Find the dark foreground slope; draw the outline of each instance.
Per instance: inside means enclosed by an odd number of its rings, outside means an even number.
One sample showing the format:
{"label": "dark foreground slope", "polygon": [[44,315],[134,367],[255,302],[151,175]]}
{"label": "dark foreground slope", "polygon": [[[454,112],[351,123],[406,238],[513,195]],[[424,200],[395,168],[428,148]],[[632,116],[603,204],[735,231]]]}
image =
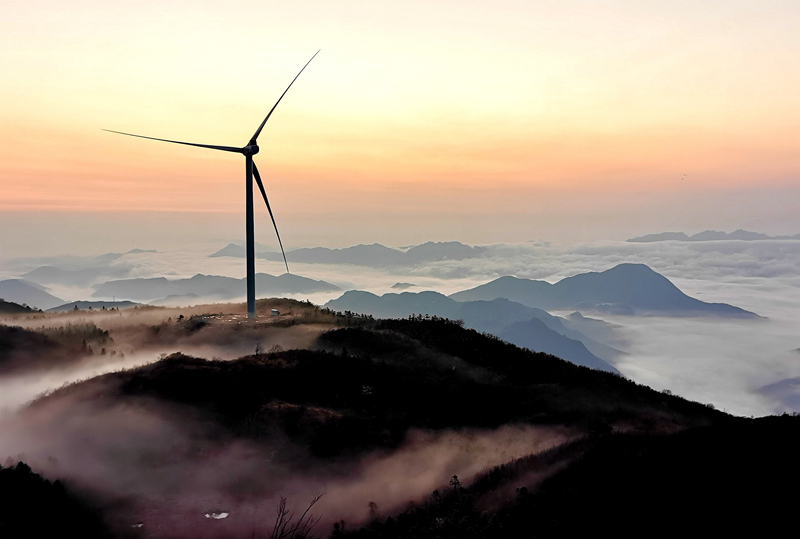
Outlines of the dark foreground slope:
{"label": "dark foreground slope", "polygon": [[35,408],[64,402],[125,402],[148,407],[157,402],[179,405],[192,416],[215,422],[221,432],[257,440],[269,439],[278,429],[322,457],[348,452],[356,453],[380,446],[396,446],[411,427],[436,430],[466,427],[494,428],[511,423],[563,426],[586,432],[620,429],[647,432],[667,432],[728,420],[728,416],[701,404],[663,394],[615,375],[578,366],[549,355],[527,351],[444,319],[367,321],[367,326],[337,329],[321,335],[318,350],[293,350],[245,357],[235,361],[208,360],[175,354],[148,366],[104,375],[60,390],[35,404]]}
{"label": "dark foreground slope", "polygon": [[618,537],[779,537],[795,525],[796,497],[793,493],[800,478],[800,464],[795,457],[800,447],[800,418],[785,416],[739,421],[725,425],[697,428],[671,435],[613,434],[590,437],[490,469],[465,489],[455,481],[444,490],[392,517],[375,519],[364,527],[349,529],[338,524],[332,536],[382,539],[417,538],[466,539],[513,537],[581,537],[603,535]]}
{"label": "dark foreground slope", "polygon": [[60,482],[51,482],[32,472],[30,467],[21,462],[12,466],[0,467],[0,537],[7,539],[48,539],[58,537],[81,537],[99,539],[112,536],[105,527],[100,516],[88,502],[69,490]]}
{"label": "dark foreground slope", "polygon": [[[238,475],[235,492],[241,497],[272,488],[260,485],[303,470],[305,483],[323,467],[362,481],[365,468],[355,464],[405,449],[403,441],[410,431],[442,432],[475,427],[487,431],[508,425],[542,426],[567,433],[568,443],[539,454],[534,446],[524,449],[531,455],[439,487],[437,493],[419,492],[410,496],[417,504],[404,512],[397,504],[376,509],[367,523],[351,518],[334,533],[363,537],[572,537],[590,532],[626,536],[693,535],[692,530],[735,529],[724,512],[729,506],[742,525],[753,525],[768,506],[784,512],[788,506],[778,493],[799,478],[795,456],[800,448],[798,419],[789,417],[752,420],[732,417],[705,405],[655,391],[615,375],[581,367],[546,354],[533,353],[443,319],[372,320],[368,317],[343,316],[336,318],[342,327],[323,334],[313,349],[279,351],[244,357],[235,361],[207,360],[176,353],[148,366],[101,376],[58,390],[30,406],[22,415],[41,422],[48,415],[63,418],[60,438],[72,437],[71,418],[84,417],[85,430],[103,424],[122,431],[134,427],[129,418],[155,410],[169,433],[180,429],[190,434],[176,442],[130,435],[123,447],[97,454],[98,465],[142,466],[124,473],[125,478],[146,476],[159,485],[179,467],[197,466],[182,477],[201,475],[211,466],[222,479],[229,473],[221,446],[248,443],[246,484]],[[242,533],[203,535],[208,523],[196,510],[200,525],[183,534],[161,531],[151,505],[141,533],[151,537],[242,537]],[[379,489],[394,488],[407,479],[399,475],[374,480]],[[115,490],[105,485],[93,492],[112,498],[104,507],[113,507]],[[252,467],[260,450],[264,456],[262,467]],[[113,442],[116,429],[99,432]],[[243,514],[233,512],[227,523],[234,524]],[[92,451],[92,444],[80,442],[81,451]],[[338,515],[328,514],[325,521],[334,522]],[[771,516],[774,522],[791,512]],[[376,495],[369,491],[358,499]]]}

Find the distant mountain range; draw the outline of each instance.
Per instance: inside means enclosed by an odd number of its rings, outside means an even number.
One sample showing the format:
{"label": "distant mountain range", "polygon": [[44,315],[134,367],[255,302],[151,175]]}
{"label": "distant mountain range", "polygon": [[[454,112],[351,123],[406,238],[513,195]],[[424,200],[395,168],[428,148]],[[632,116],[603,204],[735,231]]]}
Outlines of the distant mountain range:
{"label": "distant mountain range", "polygon": [[404,318],[413,314],[434,315],[455,320],[463,320],[467,327],[496,335],[511,343],[537,351],[549,353],[583,366],[613,372],[619,372],[606,361],[611,361],[624,353],[588,337],[573,328],[570,320],[553,316],[542,310],[528,307],[506,299],[487,301],[458,302],[437,292],[403,293],[390,293],[379,296],[365,291],[348,291],[339,298],[328,302],[325,306],[337,311],[350,311],[385,318]]}
{"label": "distant mountain range", "polygon": [[528,306],[548,310],[591,310],[616,314],[655,314],[671,316],[686,316],[709,315],[739,318],[757,318],[756,314],[737,307],[721,303],[707,303],[688,296],[682,292],[665,277],[643,264],[621,264],[603,272],[591,272],[570,277],[553,284],[543,281],[524,279],[509,276],[500,278],[472,289],[452,294],[450,298],[460,301],[491,300],[498,298],[506,298]]}
{"label": "distant mountain range", "polygon": [[[475,247],[453,241],[451,242],[429,242],[406,249],[393,249],[377,243],[370,245],[358,245],[341,249],[332,249],[321,247],[295,249],[287,252],[287,258],[290,262],[320,264],[347,264],[369,266],[411,266],[423,263],[447,260],[460,260],[482,256],[486,249],[482,247]],[[244,246],[230,244],[209,256],[220,257],[224,256],[242,258],[246,256]],[[283,261],[281,253],[257,249],[257,258],[275,261]]]}
{"label": "distant mountain range", "polygon": [[113,309],[125,309],[134,307],[141,304],[135,302],[127,301],[75,301],[52,308],[46,310],[49,312],[64,312],[78,310],[94,310]]}
{"label": "distant mountain range", "polygon": [[740,229],[730,233],[718,231],[708,230],[689,236],[682,232],[666,232],[646,235],[625,240],[628,242],[634,242],[643,243],[665,241],[703,241],[736,240],[748,241],[759,240],[800,240],[800,234],[789,236],[771,236],[761,233],[751,232]]}
{"label": "distant mountain range", "polygon": [[7,263],[10,268],[22,271],[28,270],[42,266],[54,266],[65,269],[71,270],[104,267],[126,255],[132,255],[154,253],[158,253],[158,251],[149,249],[132,249],[124,253],[118,253],[112,252],[94,256],[78,256],[70,255],[28,258],[24,257],[11,260]]}
{"label": "distant mountain range", "polygon": [[[222,300],[235,298],[244,296],[246,291],[246,279],[237,279],[228,277],[198,274],[190,278],[170,280],[163,277],[157,278],[141,278],[110,281],[96,286],[92,296],[102,298],[114,297],[137,301],[145,301],[161,299],[170,296],[208,297]],[[261,296],[284,294],[326,292],[337,291],[341,288],[324,281],[319,281],[291,274],[276,276],[260,273],[256,277],[256,293]]]}
{"label": "distant mountain range", "polygon": [[102,277],[109,278],[127,276],[130,270],[128,267],[94,267],[78,269],[65,269],[53,266],[42,266],[21,276],[25,279],[40,284],[56,284],[68,286],[87,286]]}
{"label": "distant mountain range", "polygon": [[45,310],[65,303],[63,300],[48,293],[46,288],[38,284],[19,279],[0,280],[0,299],[20,304],[26,304],[31,307]]}

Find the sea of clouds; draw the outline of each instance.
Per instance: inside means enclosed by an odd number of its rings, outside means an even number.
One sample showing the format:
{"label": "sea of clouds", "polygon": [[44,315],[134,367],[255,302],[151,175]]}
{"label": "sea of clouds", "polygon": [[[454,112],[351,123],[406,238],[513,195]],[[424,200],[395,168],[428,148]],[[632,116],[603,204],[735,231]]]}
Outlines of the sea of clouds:
{"label": "sea of clouds", "polygon": [[[345,290],[358,289],[380,294],[399,291],[390,287],[399,281],[416,285],[407,291],[435,290],[447,294],[476,286],[505,275],[554,281],[580,273],[605,270],[621,263],[643,263],[665,276],[686,293],[703,301],[729,303],[762,315],[762,320],[734,320],[713,318],[637,317],[589,314],[617,324],[628,354],[614,365],[630,379],[744,416],[800,411],[800,263],[800,241],[783,240],[680,242],[635,243],[606,241],[560,246],[543,241],[487,245],[484,256],[459,260],[445,260],[416,266],[381,268],[349,265],[291,264],[292,273],[330,282]],[[127,278],[148,277],[187,278],[199,273],[240,277],[245,273],[245,260],[234,258],[208,258],[209,250],[189,250],[124,254],[108,264],[127,271]],[[3,260],[0,277],[12,278],[37,267],[37,259],[15,260]],[[51,286],[51,293],[67,300],[90,299],[91,288]],[[336,292],[295,296],[321,305],[341,294]],[[283,272],[281,263],[257,260],[257,271],[275,274]]]}

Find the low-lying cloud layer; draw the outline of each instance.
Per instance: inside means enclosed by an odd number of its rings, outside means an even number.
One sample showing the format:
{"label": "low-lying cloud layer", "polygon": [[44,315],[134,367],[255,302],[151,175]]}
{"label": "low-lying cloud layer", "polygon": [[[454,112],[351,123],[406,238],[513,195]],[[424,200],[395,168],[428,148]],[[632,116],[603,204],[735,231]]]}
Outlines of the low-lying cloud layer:
{"label": "low-lying cloud layer", "polygon": [[[586,271],[603,271],[623,262],[644,263],[673,281],[684,292],[703,301],[729,303],[769,318],[765,323],[745,323],[719,320],[711,321],[692,318],[670,320],[624,317],[607,317],[624,328],[631,343],[626,359],[616,367],[632,379],[707,402],[734,413],[751,416],[796,409],[789,401],[763,395],[757,388],[800,375],[789,351],[800,347],[797,324],[800,301],[800,241],[782,240],[632,243],[605,241],[561,247],[544,242],[486,245],[485,256],[460,260],[445,260],[412,267],[384,269],[344,265],[292,264],[292,270],[304,276],[333,283],[344,289],[358,289],[380,294],[397,291],[391,288],[397,282],[415,282],[415,291],[434,290],[447,294],[470,288],[506,274],[552,282]],[[239,277],[244,273],[244,260],[233,258],[208,258],[210,252],[128,253],[109,262],[110,266],[127,265],[130,277],[188,278],[198,272]],[[53,292],[66,299],[81,299],[92,290],[52,286]],[[320,304],[339,296],[339,292],[298,296]],[[18,277],[23,267],[6,263],[5,277]],[[267,262],[259,261],[258,271],[279,272]],[[28,272],[37,261],[26,261]]]}
{"label": "low-lying cloud layer", "polygon": [[[422,501],[435,489],[447,488],[449,478],[456,474],[466,483],[486,468],[567,442],[571,434],[555,429],[508,426],[492,431],[470,430],[438,432],[410,431],[401,447],[330,461],[317,460],[307,449],[277,435],[262,443],[218,436],[213,425],[179,408],[155,402],[109,402],[103,407],[67,396],[45,401],[19,415],[0,420],[0,454],[23,459],[46,477],[66,479],[74,486],[106,501],[105,511],[115,526],[123,528],[139,525],[147,537],[196,538],[257,535],[264,538],[280,496],[288,497],[291,508],[301,511],[316,492],[325,494],[313,512],[322,518],[319,527],[327,532],[334,520],[343,519],[355,525],[370,517],[370,501],[377,505],[371,510],[389,514],[411,501]],[[206,515],[226,513],[226,518],[212,519]]]}

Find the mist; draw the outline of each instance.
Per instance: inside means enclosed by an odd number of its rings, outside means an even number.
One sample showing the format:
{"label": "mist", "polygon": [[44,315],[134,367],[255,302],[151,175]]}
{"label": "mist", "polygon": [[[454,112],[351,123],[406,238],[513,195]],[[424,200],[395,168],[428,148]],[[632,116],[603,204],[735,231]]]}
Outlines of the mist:
{"label": "mist", "polygon": [[[312,456],[306,448],[277,435],[263,443],[220,437],[216,426],[178,407],[158,402],[113,402],[108,406],[71,395],[55,395],[18,414],[0,419],[0,455],[23,460],[44,476],[66,480],[70,485],[103,501],[110,522],[121,530],[142,523],[140,531],[149,537],[211,537],[245,535],[265,536],[280,496],[288,497],[290,507],[301,512],[316,493],[325,493],[312,512],[321,518],[320,533],[324,536],[334,520],[343,520],[355,526],[375,515],[368,505],[373,502],[381,514],[390,514],[411,502],[424,501],[434,489],[446,489],[453,474],[468,484],[474,476],[500,463],[545,450],[575,437],[568,429],[507,426],[492,431],[471,429],[436,432],[411,430],[399,448],[322,461]],[[209,519],[211,513],[228,513],[226,519]]]}
{"label": "mist", "polygon": [[[486,245],[486,256],[459,260],[443,260],[410,267],[378,268],[363,266],[322,264],[291,264],[292,271],[304,276],[333,283],[345,290],[365,290],[378,294],[398,291],[391,286],[399,282],[413,284],[409,291],[436,290],[446,295],[482,284],[505,274],[553,282],[585,271],[602,271],[622,262],[644,263],[664,275],[686,293],[703,301],[728,303],[757,313],[769,320],[742,325],[738,322],[692,318],[664,319],[617,317],[595,313],[585,314],[617,323],[629,342],[628,355],[615,367],[635,381],[671,391],[741,415],[761,415],[774,412],[795,411],[797,399],[777,399],[758,392],[761,387],[799,376],[791,350],[799,348],[797,325],[800,294],[800,241],[777,240],[727,241],[632,243],[613,241],[601,241],[562,246],[543,241]],[[129,277],[153,277],[186,278],[198,273],[240,277],[244,272],[244,259],[206,256],[226,244],[226,240],[189,250],[125,254],[109,264],[127,269]],[[234,357],[232,352],[190,347],[200,343],[182,343],[178,348],[170,346],[154,353],[182,350],[208,357]],[[47,285],[63,299],[88,299],[93,289]],[[24,265],[7,259],[3,266],[6,277],[17,277],[42,261],[27,260]],[[341,293],[297,294],[294,298],[323,304]],[[281,264],[258,260],[257,270],[278,273]],[[153,313],[153,324],[160,323],[170,315]],[[234,352],[241,354],[257,343],[249,341]],[[112,326],[114,317],[96,323],[99,327]],[[36,325],[20,318],[12,323],[32,327]],[[171,312],[197,312],[185,307]]]}

